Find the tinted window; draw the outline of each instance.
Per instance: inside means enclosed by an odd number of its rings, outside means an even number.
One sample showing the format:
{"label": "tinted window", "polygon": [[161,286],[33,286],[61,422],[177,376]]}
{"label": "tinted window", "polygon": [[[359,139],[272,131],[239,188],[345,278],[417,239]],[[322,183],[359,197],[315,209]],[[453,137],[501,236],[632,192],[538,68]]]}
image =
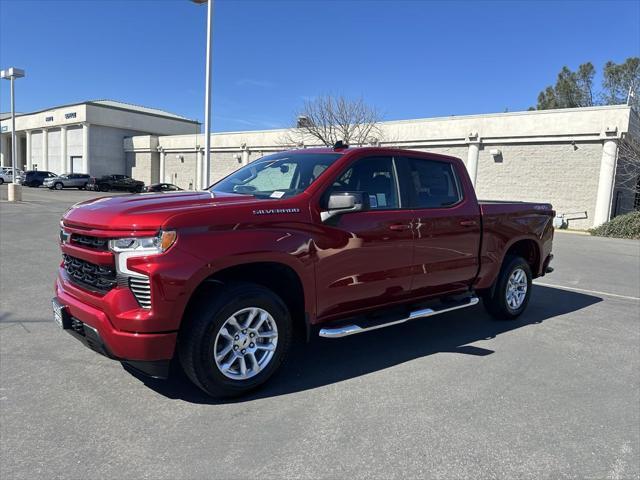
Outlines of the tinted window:
{"label": "tinted window", "polygon": [[332,193],[349,191],[356,192],[363,192],[369,196],[370,209],[394,209],[399,208],[397,182],[392,157],[369,157],[357,161],[335,180],[326,197]]}
{"label": "tinted window", "polygon": [[411,158],[409,159],[410,176],[411,174],[410,182],[412,205],[415,208],[440,208],[450,206],[455,204],[461,200],[459,184],[451,163]]}
{"label": "tinted window", "polygon": [[342,154],[290,153],[284,152],[261,158],[240,169],[211,187],[211,191],[249,195],[261,198],[286,198],[299,194],[312,184],[327,166],[332,164]]}

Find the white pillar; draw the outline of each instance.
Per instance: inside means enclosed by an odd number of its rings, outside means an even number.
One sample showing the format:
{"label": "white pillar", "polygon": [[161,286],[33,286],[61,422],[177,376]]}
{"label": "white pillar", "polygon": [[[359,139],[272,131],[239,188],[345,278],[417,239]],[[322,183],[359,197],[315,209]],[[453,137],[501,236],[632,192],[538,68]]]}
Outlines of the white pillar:
{"label": "white pillar", "polygon": [[614,184],[615,186],[615,176],[617,153],[617,139],[609,139],[605,141],[603,146],[595,210],[594,215],[594,222],[593,226],[596,227],[606,222],[610,219],[610,213]]}
{"label": "white pillar", "polygon": [[89,156],[90,148],[89,141],[90,137],[89,133],[90,133],[88,124],[83,124],[83,145],[82,168],[82,172],[77,173],[82,173],[89,174]]}
{"label": "white pillar", "polygon": [[48,163],[48,132],[46,129],[42,129],[42,164],[39,170],[48,171],[49,168]]}
{"label": "white pillar", "polygon": [[65,173],[71,173],[72,170],[72,166],[67,154],[67,126],[61,126],[60,133],[60,150],[61,166],[61,170]]}
{"label": "white pillar", "polygon": [[202,178],[202,173],[203,161],[204,151],[202,147],[197,147],[196,172],[196,181],[194,187],[195,190],[201,190]]}
{"label": "white pillar", "polygon": [[0,166],[4,167],[10,165],[10,158],[8,148],[8,135],[0,135]]}
{"label": "white pillar", "polygon": [[158,147],[159,155],[160,155],[159,160],[159,182],[161,183],[165,183],[166,161],[166,154],[165,150],[161,147]]}
{"label": "white pillar", "polygon": [[249,161],[249,149],[245,146],[242,151],[242,155],[241,160],[243,166],[248,165]]}
{"label": "white pillar", "polygon": [[16,163],[18,170],[22,170],[23,169],[22,156],[22,146],[21,137],[17,132],[16,135]]}
{"label": "white pillar", "polygon": [[32,167],[32,133],[29,129],[26,132],[26,169],[31,171]]}
{"label": "white pillar", "polygon": [[467,170],[471,180],[473,186],[475,187],[476,183],[478,166],[480,142],[477,136],[475,141],[471,141],[468,146],[468,155],[466,165]]}

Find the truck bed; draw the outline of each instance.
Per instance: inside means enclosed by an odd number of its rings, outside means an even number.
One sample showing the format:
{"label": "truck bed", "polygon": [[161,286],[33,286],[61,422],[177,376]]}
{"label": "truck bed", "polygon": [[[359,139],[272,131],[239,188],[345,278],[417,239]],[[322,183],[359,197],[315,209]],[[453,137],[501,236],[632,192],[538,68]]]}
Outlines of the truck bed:
{"label": "truck bed", "polygon": [[478,202],[483,216],[488,215],[494,215],[531,212],[546,215],[550,215],[552,219],[555,214],[550,203],[545,203],[526,202],[516,201],[487,200],[481,200]]}

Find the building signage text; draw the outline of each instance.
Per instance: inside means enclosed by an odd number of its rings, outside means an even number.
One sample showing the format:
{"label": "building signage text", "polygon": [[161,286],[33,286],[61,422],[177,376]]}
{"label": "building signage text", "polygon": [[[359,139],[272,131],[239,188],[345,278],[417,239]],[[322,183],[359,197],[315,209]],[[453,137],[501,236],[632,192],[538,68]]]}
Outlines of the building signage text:
{"label": "building signage text", "polygon": [[45,118],[45,121],[47,122],[51,122],[55,119],[54,118],[53,116],[49,116]]}
{"label": "building signage text", "polygon": [[71,112],[73,113],[69,113],[65,114],[65,119],[69,119],[76,118],[76,112]]}

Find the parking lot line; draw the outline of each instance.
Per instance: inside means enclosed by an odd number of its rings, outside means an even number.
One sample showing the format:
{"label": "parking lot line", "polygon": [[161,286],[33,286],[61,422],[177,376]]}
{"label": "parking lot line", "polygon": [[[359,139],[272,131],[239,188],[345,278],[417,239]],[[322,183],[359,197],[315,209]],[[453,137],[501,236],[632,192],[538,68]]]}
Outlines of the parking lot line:
{"label": "parking lot line", "polygon": [[611,297],[624,299],[636,301],[640,301],[640,298],[631,296],[621,295],[612,293],[579,288],[566,286],[562,285],[553,284],[538,282],[534,282],[534,285],[556,288],[565,290],[591,294],[607,296]]}

